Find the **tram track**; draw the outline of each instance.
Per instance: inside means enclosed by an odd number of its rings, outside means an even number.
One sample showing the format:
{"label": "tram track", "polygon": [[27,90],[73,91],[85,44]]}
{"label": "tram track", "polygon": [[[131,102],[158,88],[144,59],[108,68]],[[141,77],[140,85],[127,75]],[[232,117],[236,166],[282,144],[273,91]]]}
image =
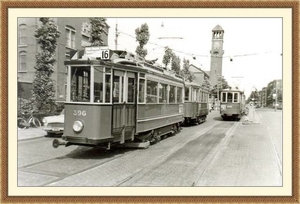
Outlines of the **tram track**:
{"label": "tram track", "polygon": [[145,175],[149,172],[150,172],[154,170],[158,167],[167,162],[168,159],[179,150],[185,148],[183,147],[187,145],[186,144],[197,139],[198,139],[207,132],[211,130],[217,125],[221,123],[222,122],[218,122],[216,125],[207,127],[199,132],[196,133],[189,137],[189,140],[185,140],[178,146],[176,146],[169,151],[162,155],[154,161],[150,163],[146,166],[133,174],[130,176],[115,184],[114,186],[121,186],[132,179],[137,180]]}
{"label": "tram track", "polygon": [[[143,163],[139,166],[132,167],[128,174],[124,173],[124,175],[117,175],[121,177],[113,184],[107,186],[121,186],[125,185],[133,180],[135,180],[152,171],[159,166],[167,162],[169,158],[179,150],[184,148],[186,144],[202,137],[204,134],[223,122],[221,121],[216,121],[212,124],[209,123],[185,128],[175,136],[167,138],[145,150],[135,150],[127,152],[125,148],[118,148],[112,151],[109,151],[105,154],[99,154],[95,156],[95,149],[88,153],[89,150],[74,150],[69,155],[53,158],[23,166],[19,170],[21,171],[57,177],[56,179],[43,183],[43,186],[61,186],[61,184],[64,179],[71,180],[74,178],[81,177],[91,171],[99,172],[101,169],[105,169],[109,166],[115,166],[121,163],[122,165],[122,160],[131,160],[127,158],[136,157],[133,155],[138,155]],[[68,165],[70,165],[72,159],[83,159],[82,161],[86,163],[74,161],[73,165],[82,166],[75,171],[64,171],[64,169],[68,169]],[[50,166],[50,163],[58,166],[63,165],[66,167],[59,167],[58,169],[48,170],[39,170],[39,167],[44,166]],[[157,155],[149,160],[145,159],[152,154]],[[199,131],[199,126],[202,129]],[[193,133],[190,135],[187,133]],[[95,158],[96,162],[93,162]]]}

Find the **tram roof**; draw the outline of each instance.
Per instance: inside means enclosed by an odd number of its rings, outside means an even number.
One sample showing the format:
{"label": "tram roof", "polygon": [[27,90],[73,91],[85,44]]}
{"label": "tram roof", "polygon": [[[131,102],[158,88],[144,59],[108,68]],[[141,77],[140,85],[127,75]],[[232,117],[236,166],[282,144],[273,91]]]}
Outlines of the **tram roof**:
{"label": "tram roof", "polygon": [[224,89],[220,92],[238,92],[242,93],[244,92],[238,89]]}
{"label": "tram roof", "polygon": [[70,54],[71,59],[64,62],[65,65],[84,66],[91,66],[89,65],[98,66],[96,65],[103,66],[111,66],[112,68],[123,69],[132,71],[137,72],[150,73],[148,74],[158,75],[174,80],[174,79],[178,81],[183,81],[182,77],[163,68],[152,64],[145,60],[129,52],[122,50],[110,50],[111,54],[110,59],[102,60],[103,59],[84,57],[84,51],[78,49],[77,53]]}

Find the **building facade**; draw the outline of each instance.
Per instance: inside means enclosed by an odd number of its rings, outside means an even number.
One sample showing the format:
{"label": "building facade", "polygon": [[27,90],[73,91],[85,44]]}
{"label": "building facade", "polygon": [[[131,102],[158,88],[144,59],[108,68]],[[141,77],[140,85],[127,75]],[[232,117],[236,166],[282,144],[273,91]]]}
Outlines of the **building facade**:
{"label": "building facade", "polygon": [[210,82],[212,87],[214,87],[218,82],[218,78],[222,77],[222,64],[224,51],[223,48],[224,31],[222,27],[220,25],[216,25],[212,31],[212,42],[210,54],[211,54],[210,76]]}
{"label": "building facade", "polygon": [[283,97],[283,91],[282,80],[274,80],[270,82],[269,81],[267,88],[266,93],[267,91],[267,95],[266,106],[269,107],[274,108],[276,103],[279,104],[276,106],[281,107],[282,107]]}
{"label": "building facade", "polygon": [[[90,27],[89,18],[74,18],[68,17],[66,18],[50,18],[58,25],[58,29],[61,33],[59,38],[55,55],[56,62],[54,65],[54,72],[51,77],[56,85],[56,90],[55,97],[56,101],[65,101],[66,93],[66,78],[67,70],[64,64],[65,60],[69,59],[71,50],[77,50],[90,45],[89,39]],[[32,83],[34,79],[35,73],[34,67],[36,62],[36,54],[39,52],[40,48],[35,37],[34,37],[36,29],[41,25],[39,18],[18,18],[18,83],[19,91],[18,95],[23,98],[31,98]],[[106,26],[107,35],[103,34],[102,38],[104,42],[104,46],[108,44],[108,39],[109,25]]]}
{"label": "building facade", "polygon": [[193,74],[194,74],[195,78],[193,82],[197,83],[197,84],[201,85],[203,84],[205,79],[209,80],[209,77],[207,73],[201,69],[192,64],[190,64],[189,69]]}

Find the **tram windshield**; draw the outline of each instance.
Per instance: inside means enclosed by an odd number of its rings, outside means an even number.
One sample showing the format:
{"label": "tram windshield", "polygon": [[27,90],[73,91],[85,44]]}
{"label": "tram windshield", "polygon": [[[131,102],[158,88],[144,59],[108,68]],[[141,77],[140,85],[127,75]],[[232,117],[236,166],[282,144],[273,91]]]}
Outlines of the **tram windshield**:
{"label": "tram windshield", "polygon": [[222,96],[221,102],[226,103],[238,103],[239,101],[239,96],[238,98],[239,93],[233,92],[224,92],[223,91]]}
{"label": "tram windshield", "polygon": [[[75,102],[83,102],[104,103],[110,103],[111,99],[111,70],[107,68],[99,67],[94,67],[86,66],[84,67],[71,67],[71,72],[70,101]],[[92,79],[92,71],[94,76]]]}

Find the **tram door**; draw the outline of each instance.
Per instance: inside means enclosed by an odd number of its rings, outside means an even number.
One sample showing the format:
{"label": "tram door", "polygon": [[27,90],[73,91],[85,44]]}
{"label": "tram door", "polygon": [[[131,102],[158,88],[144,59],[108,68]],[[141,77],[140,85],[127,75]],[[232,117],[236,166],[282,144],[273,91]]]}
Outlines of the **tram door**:
{"label": "tram door", "polygon": [[114,70],[113,77],[113,118],[112,116],[113,124],[113,128],[112,132],[115,139],[115,141],[120,141],[120,143],[124,143],[124,141],[129,139],[133,140],[134,137],[136,116],[136,74],[131,72],[124,71]]}

